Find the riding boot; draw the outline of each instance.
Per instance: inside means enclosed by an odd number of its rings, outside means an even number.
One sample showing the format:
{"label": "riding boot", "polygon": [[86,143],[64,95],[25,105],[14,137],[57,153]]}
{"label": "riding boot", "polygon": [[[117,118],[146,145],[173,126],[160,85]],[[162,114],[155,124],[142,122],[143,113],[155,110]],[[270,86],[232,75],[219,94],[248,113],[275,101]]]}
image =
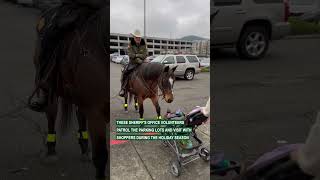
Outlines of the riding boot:
{"label": "riding boot", "polygon": [[119,93],[119,96],[124,97],[126,92],[127,81],[127,77],[123,77],[121,85],[121,89]]}
{"label": "riding boot", "polygon": [[47,81],[43,81],[43,79],[47,72],[46,71],[48,67],[49,63],[50,65],[48,58],[49,59],[47,54],[49,53],[49,45],[47,45],[42,42],[39,57],[39,61],[37,82],[38,86],[45,87],[45,90],[42,88],[39,89],[39,96],[34,96],[31,103],[29,105],[30,109],[37,112],[44,112],[44,108],[47,106],[48,102],[48,91],[50,87],[49,85],[50,83],[48,79],[45,80]]}
{"label": "riding boot", "polygon": [[37,112],[43,112],[45,107],[47,106],[48,102],[48,93],[44,91],[41,89],[40,88],[40,92],[38,97],[34,97],[34,98],[33,102],[29,105],[31,109]]}

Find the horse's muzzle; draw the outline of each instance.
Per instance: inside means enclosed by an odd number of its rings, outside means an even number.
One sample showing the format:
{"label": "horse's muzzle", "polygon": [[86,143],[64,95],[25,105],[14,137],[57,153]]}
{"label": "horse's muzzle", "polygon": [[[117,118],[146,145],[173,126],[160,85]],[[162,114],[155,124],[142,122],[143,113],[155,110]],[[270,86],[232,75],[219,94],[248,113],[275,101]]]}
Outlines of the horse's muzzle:
{"label": "horse's muzzle", "polygon": [[174,100],[172,99],[168,99],[167,102],[170,103]]}
{"label": "horse's muzzle", "polygon": [[172,94],[168,95],[165,95],[165,101],[168,103],[174,102],[173,101],[174,98]]}

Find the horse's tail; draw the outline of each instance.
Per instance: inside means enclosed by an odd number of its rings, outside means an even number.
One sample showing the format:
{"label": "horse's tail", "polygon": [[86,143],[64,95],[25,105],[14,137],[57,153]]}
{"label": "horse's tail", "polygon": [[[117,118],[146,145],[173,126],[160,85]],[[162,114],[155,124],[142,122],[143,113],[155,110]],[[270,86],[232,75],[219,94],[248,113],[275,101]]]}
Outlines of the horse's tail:
{"label": "horse's tail", "polygon": [[72,123],[73,117],[74,119],[74,114],[75,110],[73,105],[67,102],[67,101],[60,97],[59,100],[60,100],[58,104],[59,104],[60,112],[60,126],[61,134],[64,135],[66,134],[67,130],[69,130]]}

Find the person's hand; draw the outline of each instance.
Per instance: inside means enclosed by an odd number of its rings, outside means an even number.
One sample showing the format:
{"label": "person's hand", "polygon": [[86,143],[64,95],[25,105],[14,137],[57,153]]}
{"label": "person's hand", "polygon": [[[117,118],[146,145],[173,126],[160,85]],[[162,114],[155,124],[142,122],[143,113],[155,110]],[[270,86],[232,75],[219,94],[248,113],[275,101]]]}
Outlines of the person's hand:
{"label": "person's hand", "polygon": [[138,64],[142,64],[144,62],[139,58],[136,59],[136,60]]}
{"label": "person's hand", "polygon": [[136,57],[142,59],[143,55],[141,54],[136,54]]}
{"label": "person's hand", "polygon": [[209,114],[206,108],[207,107],[201,107],[201,112],[202,112],[204,116],[209,117]]}

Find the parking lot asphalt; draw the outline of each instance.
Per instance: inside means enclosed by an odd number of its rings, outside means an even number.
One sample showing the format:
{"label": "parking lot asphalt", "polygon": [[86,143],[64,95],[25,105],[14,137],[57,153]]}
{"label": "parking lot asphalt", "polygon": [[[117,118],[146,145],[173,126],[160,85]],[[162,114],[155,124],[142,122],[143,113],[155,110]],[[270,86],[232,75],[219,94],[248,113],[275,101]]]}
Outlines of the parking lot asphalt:
{"label": "parking lot asphalt", "polygon": [[215,139],[213,144],[215,151],[223,151],[227,158],[234,160],[245,160],[249,164],[262,154],[269,151],[278,146],[283,144],[304,142],[310,127],[315,119],[316,112],[320,110],[320,73],[319,52],[320,38],[302,38],[296,39],[291,38],[270,43],[270,49],[265,58],[257,61],[240,60],[233,49],[222,50],[214,53],[214,67],[213,80],[214,82],[212,91],[214,108],[214,127],[212,132]]}

